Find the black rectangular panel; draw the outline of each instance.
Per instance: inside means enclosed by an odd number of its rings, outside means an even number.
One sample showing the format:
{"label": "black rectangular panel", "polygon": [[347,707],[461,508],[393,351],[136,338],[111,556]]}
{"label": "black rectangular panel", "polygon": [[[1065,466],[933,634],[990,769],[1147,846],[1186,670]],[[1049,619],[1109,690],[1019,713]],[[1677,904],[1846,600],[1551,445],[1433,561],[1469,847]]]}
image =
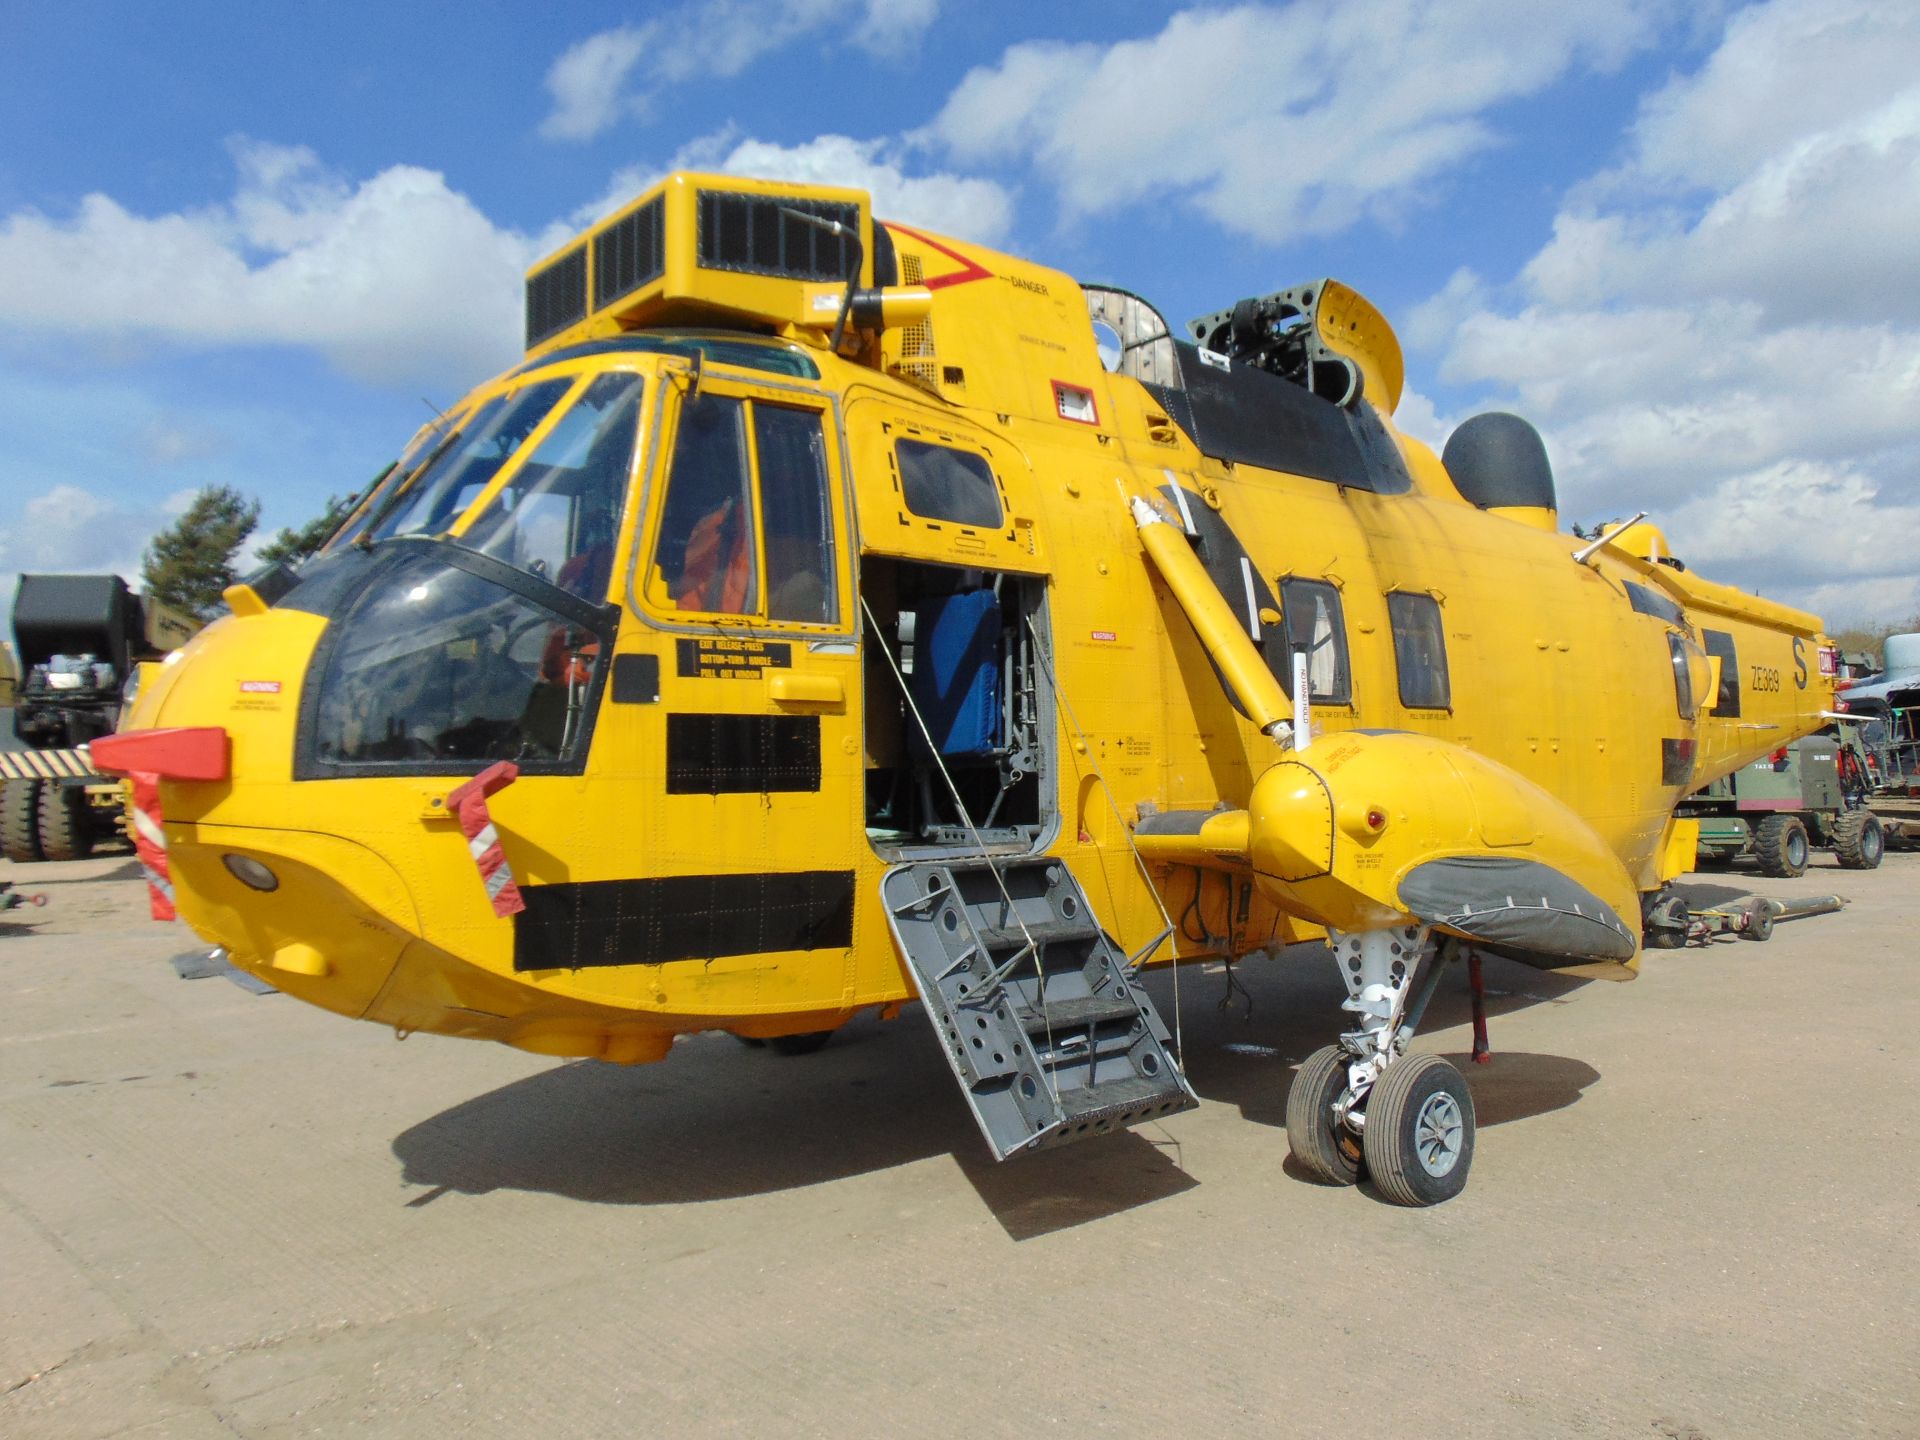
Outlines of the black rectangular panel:
{"label": "black rectangular panel", "polygon": [[1685,786],[1690,784],[1693,775],[1695,756],[1695,744],[1691,738],[1662,739],[1662,786]]}
{"label": "black rectangular panel", "polygon": [[581,244],[549,265],[529,276],[526,282],[526,344],[529,348],[585,318],[587,311],[586,282],[586,248]]}
{"label": "black rectangular panel", "polygon": [[659,657],[652,654],[622,654],[614,657],[612,673],[612,701],[621,704],[649,704],[658,702],[660,698]]}
{"label": "black rectangular panel", "polygon": [[667,794],[782,793],[818,792],[821,785],[820,722],[818,716],[677,713],[667,716]]}
{"label": "black rectangular panel", "polygon": [[1196,347],[1181,344],[1174,347],[1182,378],[1182,387],[1146,386],[1205,455],[1381,493],[1404,493],[1412,484],[1396,446],[1369,411],[1350,412],[1286,379],[1239,362],[1216,363],[1202,358]]}
{"label": "black rectangular panel", "polygon": [[778,951],[844,949],[852,944],[853,874],[851,870],[735,875],[694,875],[521,887],[527,908],[515,917],[514,970],[573,969],[707,959]]}
{"label": "black rectangular panel", "polygon": [[1707,653],[1722,660],[1719,691],[1709,713],[1717,717],[1739,717],[1741,713],[1741,688],[1737,654],[1734,638],[1730,633],[1703,628],[1701,635],[1703,646]]}

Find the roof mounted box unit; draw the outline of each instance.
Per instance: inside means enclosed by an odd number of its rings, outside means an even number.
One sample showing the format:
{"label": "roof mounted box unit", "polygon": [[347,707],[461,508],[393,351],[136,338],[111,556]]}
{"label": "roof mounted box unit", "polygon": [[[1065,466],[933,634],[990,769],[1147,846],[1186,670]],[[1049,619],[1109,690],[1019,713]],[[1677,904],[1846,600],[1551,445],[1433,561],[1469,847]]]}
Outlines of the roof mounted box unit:
{"label": "roof mounted box unit", "polygon": [[[845,281],[858,260],[858,284],[872,285],[873,230],[869,196],[863,191],[677,172],[531,269],[526,276],[526,345],[529,352],[648,326],[722,320],[775,326],[793,317],[798,287]],[[796,212],[838,222],[859,237],[837,235],[786,212]]]}

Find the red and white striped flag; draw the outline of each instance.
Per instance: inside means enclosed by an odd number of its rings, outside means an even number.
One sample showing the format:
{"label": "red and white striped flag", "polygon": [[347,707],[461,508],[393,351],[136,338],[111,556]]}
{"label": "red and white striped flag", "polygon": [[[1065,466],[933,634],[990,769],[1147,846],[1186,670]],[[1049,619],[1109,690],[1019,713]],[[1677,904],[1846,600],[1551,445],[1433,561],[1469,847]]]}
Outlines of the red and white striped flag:
{"label": "red and white striped flag", "polygon": [[507,918],[526,908],[503,851],[487,805],[487,798],[518,778],[518,767],[510,761],[499,761],[455,789],[448,797],[448,804],[457,817],[496,917]]}
{"label": "red and white striped flag", "polygon": [[168,922],[176,918],[158,774],[147,771],[135,771],[130,774],[133,797],[130,817],[137,857],[146,875],[149,893],[151,918]]}

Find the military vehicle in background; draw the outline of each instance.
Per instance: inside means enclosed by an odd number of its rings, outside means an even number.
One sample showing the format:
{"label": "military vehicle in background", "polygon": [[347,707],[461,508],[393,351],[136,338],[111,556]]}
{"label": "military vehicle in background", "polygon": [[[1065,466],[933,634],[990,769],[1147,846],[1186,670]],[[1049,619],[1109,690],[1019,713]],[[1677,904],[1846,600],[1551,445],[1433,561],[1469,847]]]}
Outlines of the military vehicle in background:
{"label": "military vehicle in background", "polygon": [[13,620],[19,677],[13,700],[12,729],[22,748],[0,750],[0,853],[13,862],[86,858],[97,844],[120,833],[124,783],[94,771],[87,746],[117,728],[125,688],[141,662],[155,660],[181,645],[200,628],[199,621],[133,593],[118,575],[22,575],[15,593]]}
{"label": "military vehicle in background", "polygon": [[1881,672],[1864,680],[1842,681],[1835,707],[1852,721],[1841,728],[1857,738],[1862,791],[1890,841],[1907,844],[1920,843],[1920,632],[1889,636],[1884,645],[1885,664]]}
{"label": "military vehicle in background", "polygon": [[1814,845],[1830,847],[1842,868],[1871,869],[1879,866],[1886,846],[1883,824],[1867,805],[1866,754],[1855,726],[1795,740],[1698,790],[1679,804],[1678,817],[1697,821],[1699,863],[1725,863],[1750,855],[1767,877],[1790,878],[1806,872]]}

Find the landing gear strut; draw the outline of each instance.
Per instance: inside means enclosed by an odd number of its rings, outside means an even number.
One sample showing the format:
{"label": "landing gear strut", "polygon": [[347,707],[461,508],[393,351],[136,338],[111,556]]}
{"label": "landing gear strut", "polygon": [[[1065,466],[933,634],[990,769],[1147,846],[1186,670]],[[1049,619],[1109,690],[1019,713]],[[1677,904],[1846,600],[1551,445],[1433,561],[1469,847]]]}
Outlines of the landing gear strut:
{"label": "landing gear strut", "polygon": [[[1404,1049],[1424,1014],[1448,955],[1422,925],[1356,933],[1333,932],[1328,936],[1349,995],[1342,1008],[1357,1017],[1355,1028],[1312,1055],[1300,1066],[1286,1104],[1289,1142],[1296,1161],[1322,1184],[1354,1184],[1363,1168],[1383,1196],[1403,1205],[1432,1205],[1463,1190],[1473,1155],[1476,1122],[1471,1094],[1460,1071],[1439,1056],[1407,1056]],[[1484,1024],[1476,988],[1476,1058],[1484,1045]]]}

